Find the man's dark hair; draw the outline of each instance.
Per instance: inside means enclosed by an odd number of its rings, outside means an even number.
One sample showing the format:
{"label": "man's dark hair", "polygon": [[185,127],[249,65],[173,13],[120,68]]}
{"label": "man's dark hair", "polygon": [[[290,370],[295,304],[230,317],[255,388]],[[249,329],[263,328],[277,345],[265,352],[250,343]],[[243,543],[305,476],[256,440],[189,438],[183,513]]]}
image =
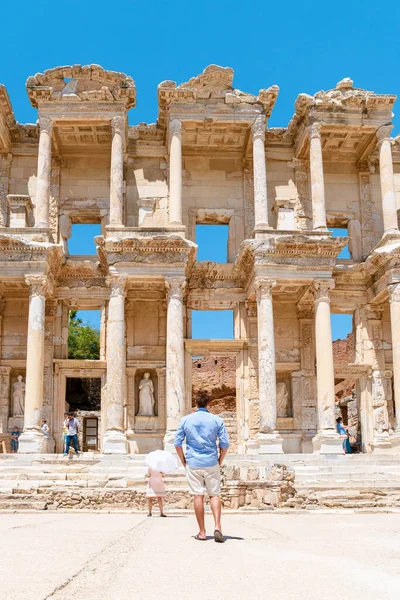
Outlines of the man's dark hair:
{"label": "man's dark hair", "polygon": [[199,390],[196,395],[196,404],[198,408],[206,408],[210,400],[210,396],[208,392],[205,390]]}
{"label": "man's dark hair", "polygon": [[338,417],[336,420],[337,423],[339,423],[343,420],[342,417]]}

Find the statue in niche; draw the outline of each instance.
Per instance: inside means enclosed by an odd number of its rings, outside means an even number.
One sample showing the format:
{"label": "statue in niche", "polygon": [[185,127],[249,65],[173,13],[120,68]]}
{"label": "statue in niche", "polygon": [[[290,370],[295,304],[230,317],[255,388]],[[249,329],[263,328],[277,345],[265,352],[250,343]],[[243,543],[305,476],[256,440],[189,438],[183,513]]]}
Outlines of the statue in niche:
{"label": "statue in niche", "polygon": [[277,409],[277,417],[289,417],[289,395],[286,383],[284,382],[277,382],[276,387]]}
{"label": "statue in niche", "polygon": [[150,372],[145,372],[143,378],[139,384],[139,410],[137,414],[140,416],[154,416],[155,414],[154,410],[155,406],[154,391],[154,386],[152,381],[150,378]]}
{"label": "statue in niche", "polygon": [[22,379],[23,379],[21,375],[18,375],[17,380],[13,385],[13,416],[24,416],[25,394],[26,385]]}

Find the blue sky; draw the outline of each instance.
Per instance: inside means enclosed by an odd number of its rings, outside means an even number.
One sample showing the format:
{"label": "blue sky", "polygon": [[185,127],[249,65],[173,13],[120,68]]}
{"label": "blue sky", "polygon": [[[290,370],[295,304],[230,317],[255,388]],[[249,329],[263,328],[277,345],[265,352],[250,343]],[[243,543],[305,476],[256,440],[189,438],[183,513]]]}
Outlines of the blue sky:
{"label": "blue sky", "polygon": [[[124,72],[133,77],[137,86],[137,107],[129,112],[129,120],[132,125],[141,121],[154,122],[157,117],[157,85],[164,80],[186,81],[212,63],[231,67],[235,70],[234,87],[254,93],[273,84],[279,85],[281,91],[268,125],[285,127],[292,116],[297,95],[302,92],[313,94],[322,89],[331,89],[342,77],[350,76],[358,86],[382,93],[388,92],[400,95],[400,78],[397,73],[400,62],[400,2],[388,0],[383,8],[373,0],[338,0],[334,3],[317,3],[313,0],[277,2],[258,0],[245,4],[236,0],[207,0],[197,3],[186,0],[121,1],[116,3],[88,0],[70,0],[67,4],[46,0],[35,2],[21,0],[17,3],[4,2],[1,9],[3,51],[0,56],[0,83],[6,84],[17,120],[21,122],[36,122],[36,111],[30,106],[25,90],[25,81],[31,74],[59,65],[97,63],[106,68]],[[395,118],[396,134],[399,130],[399,119]]]}

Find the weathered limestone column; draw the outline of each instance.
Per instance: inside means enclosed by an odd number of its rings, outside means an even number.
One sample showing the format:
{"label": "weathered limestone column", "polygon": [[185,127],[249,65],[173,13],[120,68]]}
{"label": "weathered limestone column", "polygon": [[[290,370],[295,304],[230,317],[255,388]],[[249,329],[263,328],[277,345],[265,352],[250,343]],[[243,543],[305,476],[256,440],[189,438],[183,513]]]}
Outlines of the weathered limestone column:
{"label": "weathered limestone column", "polygon": [[255,284],[257,300],[258,346],[258,365],[260,428],[258,439],[260,444],[259,453],[282,453],[282,439],[276,430],[277,415],[276,404],[276,377],[274,331],[272,290],[276,283],[275,279],[256,277]]}
{"label": "weathered limestone column", "polygon": [[343,453],[342,445],[343,439],[336,433],[335,422],[334,367],[330,311],[330,302],[329,291],[334,285],[333,280],[314,281],[315,311],[316,366],[317,374],[317,401],[318,423],[318,432],[313,441],[314,452],[323,453]]}
{"label": "weathered limestone column", "polygon": [[390,309],[391,324],[392,346],[393,373],[394,389],[394,396],[396,419],[396,434],[400,435],[400,283],[393,283],[388,286]]}
{"label": "weathered limestone column", "polygon": [[326,218],[325,195],[324,180],[323,163],[320,124],[315,123],[309,127],[310,151],[310,169],[313,225],[313,230],[327,230]]}
{"label": "weathered limestone column", "polygon": [[166,344],[167,348],[166,365],[166,403],[167,407],[166,432],[164,439],[164,445],[166,449],[173,450],[174,437],[180,420],[185,413],[185,393],[184,370],[184,344],[183,321],[183,295],[186,282],[185,277],[166,277],[166,284],[168,297],[167,320],[167,337]]}
{"label": "weathered limestone column", "polygon": [[43,403],[44,357],[45,325],[45,296],[49,283],[47,277],[40,275],[31,275],[24,277],[30,289],[27,346],[25,406],[24,415],[24,430],[19,440],[19,453],[40,453],[44,451],[43,446],[44,437],[41,428],[42,407]]}
{"label": "weathered limestone column", "polygon": [[125,332],[125,288],[126,280],[122,277],[110,277],[108,281],[110,288],[110,295],[108,309],[106,353],[107,367],[106,418],[106,430],[103,440],[103,454],[127,454],[127,440],[124,425],[124,409],[126,402],[126,355]]}
{"label": "weathered limestone column", "polygon": [[393,168],[390,134],[393,125],[387,125],[379,128],[377,132],[379,155],[381,189],[384,230],[384,234],[398,232],[397,208]]}
{"label": "weathered limestone column", "polygon": [[255,228],[262,226],[268,226],[268,212],[267,189],[266,167],[265,144],[265,122],[264,117],[259,116],[254,122],[252,126],[253,150],[253,166],[254,188],[254,204]]}
{"label": "weathered limestone column", "polygon": [[124,181],[123,177],[124,155],[125,118],[122,116],[116,116],[111,119],[112,135],[111,160],[110,185],[110,211],[109,224],[112,226],[123,226],[123,199]]}
{"label": "weathered limestone column", "polygon": [[40,132],[38,154],[38,164],[36,188],[36,199],[35,222],[35,227],[48,229],[49,225],[50,184],[51,170],[51,145],[53,125],[53,121],[47,117],[39,117],[39,122]]}
{"label": "weathered limestone column", "polygon": [[182,132],[182,125],[181,121],[177,119],[173,119],[169,124],[170,146],[169,169],[169,222],[172,224],[182,224]]}

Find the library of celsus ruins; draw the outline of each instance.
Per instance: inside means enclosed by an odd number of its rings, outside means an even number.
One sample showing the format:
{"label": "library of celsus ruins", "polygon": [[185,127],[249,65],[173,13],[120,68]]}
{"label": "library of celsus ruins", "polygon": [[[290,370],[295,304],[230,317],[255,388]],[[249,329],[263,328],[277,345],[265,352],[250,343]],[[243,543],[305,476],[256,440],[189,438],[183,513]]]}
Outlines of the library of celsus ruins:
{"label": "library of celsus ruins", "polygon": [[[0,438],[9,453],[12,427],[20,428],[19,454],[63,453],[63,415],[70,405],[69,379],[98,379],[100,408],[82,417],[83,448],[107,454],[142,454],[156,448],[171,448],[179,420],[192,409],[192,370],[202,368],[202,360],[236,365],[235,386],[227,402],[235,454],[343,453],[343,439],[336,432],[337,400],[334,389],[347,380],[353,381],[360,442],[363,453],[400,453],[400,238],[398,216],[400,205],[400,138],[391,138],[394,95],[358,89],[347,77],[330,90],[298,95],[293,116],[286,127],[270,128],[267,124],[280,92],[275,84],[254,95],[233,88],[233,69],[212,65],[185,83],[166,81],[159,84],[157,123],[128,125],[128,111],[135,111],[136,87],[132,77],[94,65],[54,68],[27,78],[26,89],[30,102],[37,110],[37,124],[18,124],[6,88],[0,85]],[[100,312],[100,359],[68,359],[68,323],[71,310],[95,310]],[[232,310],[233,339],[192,339],[192,312]],[[197,261],[196,227],[204,224],[228,227],[227,262]],[[342,363],[334,358],[330,314],[352,314],[354,343],[352,359]],[[76,255],[69,251],[75,225],[98,225],[92,255]],[[46,418],[51,434],[46,440],[40,427]]]}

